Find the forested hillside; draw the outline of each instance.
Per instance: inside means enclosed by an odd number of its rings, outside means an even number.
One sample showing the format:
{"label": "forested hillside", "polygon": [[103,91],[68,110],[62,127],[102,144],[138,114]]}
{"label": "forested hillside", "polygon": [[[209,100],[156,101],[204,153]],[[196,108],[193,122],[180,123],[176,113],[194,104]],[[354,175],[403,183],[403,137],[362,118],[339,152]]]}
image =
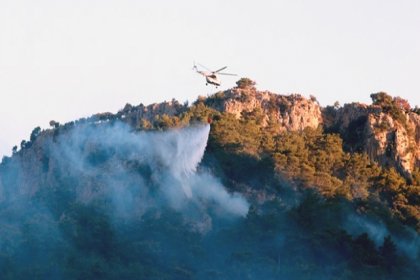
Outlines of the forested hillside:
{"label": "forested hillside", "polygon": [[3,158],[0,170],[0,268],[2,279],[313,279],[415,279],[420,271],[420,117],[418,107],[412,108],[404,99],[381,93],[372,94],[372,105],[358,103],[321,107],[313,96],[309,100],[297,94],[286,96],[258,91],[250,79],[240,79],[236,88],[198,99],[192,105],[181,104],[174,100],[158,104],[133,106],[128,104],[117,113],[101,113],[63,125],[51,120],[51,129],[34,128],[28,140],[13,148],[13,156]]}

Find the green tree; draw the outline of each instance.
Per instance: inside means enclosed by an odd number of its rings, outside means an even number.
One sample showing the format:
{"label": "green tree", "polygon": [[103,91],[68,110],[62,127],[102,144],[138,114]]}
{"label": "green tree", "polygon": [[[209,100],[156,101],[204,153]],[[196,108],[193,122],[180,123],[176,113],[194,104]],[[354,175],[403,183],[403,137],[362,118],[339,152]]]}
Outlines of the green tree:
{"label": "green tree", "polygon": [[34,128],[32,132],[31,131],[30,140],[32,142],[34,142],[39,135],[41,131],[41,129],[38,125],[38,127]]}
{"label": "green tree", "polygon": [[27,146],[27,141],[26,140],[22,140],[20,144],[21,149],[25,149]]}
{"label": "green tree", "polygon": [[379,248],[379,253],[382,258],[382,265],[388,270],[392,270],[395,265],[398,258],[397,253],[396,246],[392,239],[390,235],[387,235],[384,239],[383,243]]}
{"label": "green tree", "polygon": [[242,78],[236,82],[237,87],[241,89],[249,88],[253,88],[256,84],[256,82],[248,78]]}
{"label": "green tree", "polygon": [[376,250],[374,242],[370,239],[367,233],[363,233],[354,240],[353,245],[353,261],[358,265],[375,265],[379,264],[380,260],[377,250]]}
{"label": "green tree", "polygon": [[380,93],[371,94],[372,102],[373,100],[373,105],[377,105],[381,106],[383,111],[386,113],[390,113],[392,117],[400,122],[401,124],[406,125],[406,118],[404,112],[405,111],[409,111],[410,107],[409,103],[405,100],[399,97],[393,98],[391,96],[384,92],[378,92]]}
{"label": "green tree", "polygon": [[52,119],[49,123],[49,125],[53,128],[58,128],[60,126],[59,122],[57,122],[53,120]]}
{"label": "green tree", "polygon": [[392,103],[392,97],[385,92],[380,92],[376,93],[372,93],[370,96],[373,102],[373,105],[388,106],[390,106]]}

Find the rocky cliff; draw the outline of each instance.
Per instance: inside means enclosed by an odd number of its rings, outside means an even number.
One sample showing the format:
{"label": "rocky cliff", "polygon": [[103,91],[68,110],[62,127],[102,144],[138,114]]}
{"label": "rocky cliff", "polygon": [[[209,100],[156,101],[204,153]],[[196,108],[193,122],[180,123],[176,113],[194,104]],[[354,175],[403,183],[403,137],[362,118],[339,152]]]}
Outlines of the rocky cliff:
{"label": "rocky cliff", "polygon": [[358,103],[351,103],[337,109],[333,113],[333,117],[331,117],[331,111],[324,110],[324,117],[330,121],[324,123],[327,129],[331,129],[337,131],[341,134],[348,149],[353,151],[366,152],[370,158],[378,162],[384,166],[391,166],[395,168],[405,175],[409,175],[414,169],[420,165],[420,115],[414,112],[400,108],[396,111],[398,115],[393,114],[382,107],[378,105],[369,105]]}
{"label": "rocky cliff", "polygon": [[280,131],[300,131],[308,127],[315,128],[322,124],[322,118],[321,109],[318,103],[315,99],[307,99],[298,94],[284,95],[280,95],[267,91],[258,91],[253,87],[247,88],[236,88],[222,92],[216,94],[207,99],[206,104],[211,107],[219,111],[233,114],[237,119],[241,118],[242,114],[246,112],[250,112],[254,110],[260,110],[264,115],[264,124],[267,125],[269,121],[273,121],[279,125]]}

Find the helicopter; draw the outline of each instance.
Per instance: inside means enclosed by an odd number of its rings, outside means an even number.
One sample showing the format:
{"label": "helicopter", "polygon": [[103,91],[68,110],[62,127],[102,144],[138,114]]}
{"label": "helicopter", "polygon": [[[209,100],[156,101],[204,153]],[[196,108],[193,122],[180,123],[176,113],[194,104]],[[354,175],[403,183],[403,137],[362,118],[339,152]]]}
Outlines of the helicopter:
{"label": "helicopter", "polygon": [[201,67],[207,70],[209,72],[204,71],[200,71],[194,61],[193,71],[194,70],[199,74],[205,77],[206,79],[206,85],[211,84],[216,86],[216,88],[221,85],[221,82],[218,76],[219,75],[221,75],[238,76],[235,74],[220,72],[227,68],[227,66],[225,66],[215,71],[210,70],[210,69],[203,65],[198,63],[197,64]]}

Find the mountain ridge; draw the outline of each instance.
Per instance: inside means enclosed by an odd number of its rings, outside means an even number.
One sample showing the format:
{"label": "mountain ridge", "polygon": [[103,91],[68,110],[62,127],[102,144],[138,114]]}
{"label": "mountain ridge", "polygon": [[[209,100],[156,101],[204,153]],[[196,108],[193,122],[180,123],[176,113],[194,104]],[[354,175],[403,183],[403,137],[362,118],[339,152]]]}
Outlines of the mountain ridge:
{"label": "mountain ridge", "polygon": [[28,141],[22,141],[20,149],[14,148],[12,157],[4,157],[0,167],[0,266],[6,279],[29,278],[35,275],[39,278],[83,279],[87,278],[204,279],[331,279],[412,279],[418,273],[420,218],[420,174],[416,166],[411,172],[405,172],[402,156],[415,155],[417,142],[417,112],[402,101],[384,93],[372,94],[373,105],[355,104],[321,108],[314,97],[308,99],[296,94],[287,96],[257,91],[252,81],[242,80],[236,88],[198,99],[191,105],[174,100],[157,104],[132,106],[128,104],[117,113],[101,113],[64,124],[50,121],[51,129],[34,128]]}

